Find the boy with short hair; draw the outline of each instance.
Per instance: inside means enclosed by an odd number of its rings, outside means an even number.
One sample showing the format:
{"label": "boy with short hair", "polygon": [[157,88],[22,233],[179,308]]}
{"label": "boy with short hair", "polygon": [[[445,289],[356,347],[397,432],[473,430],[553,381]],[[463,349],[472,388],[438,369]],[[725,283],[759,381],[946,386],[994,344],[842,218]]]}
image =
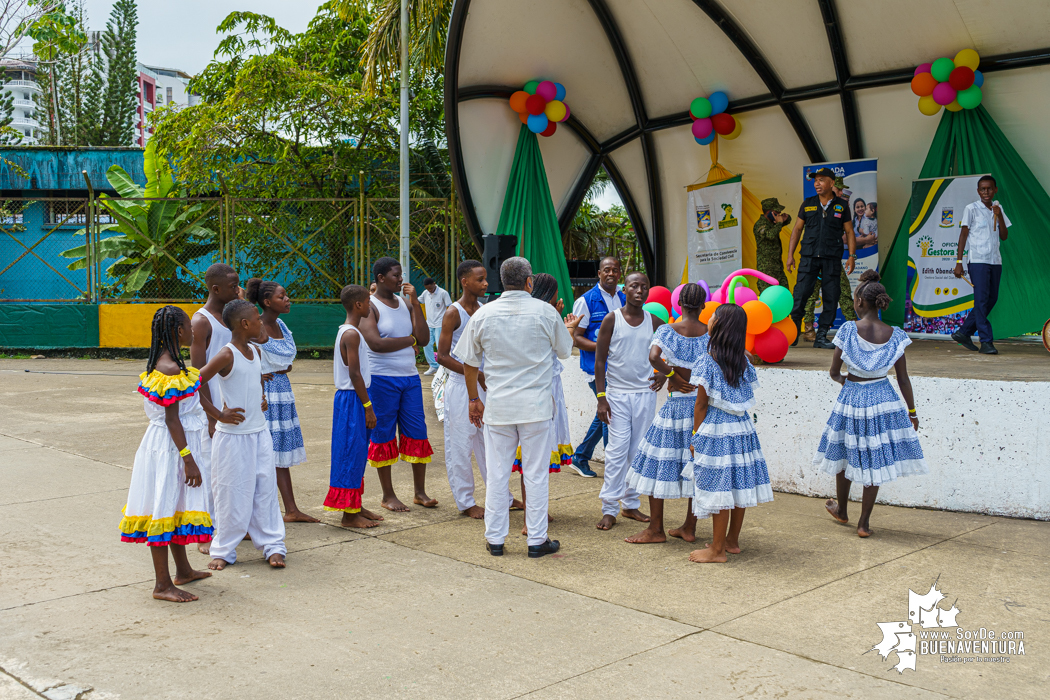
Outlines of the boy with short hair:
{"label": "boy with short hair", "polygon": [[266,404],[264,395],[260,351],[250,340],[260,335],[262,326],[260,314],[254,304],[243,299],[227,303],[223,311],[223,322],[231,331],[232,339],[200,371],[201,386],[213,378],[218,378],[221,386],[221,410],[205,395],[200,396],[202,407],[217,423],[212,448],[213,494],[218,526],[211,547],[209,569],[220,570],[237,561],[236,547],[248,533],[256,549],[262,549],[271,567],[284,568],[286,555],[284,522],[280,511],[272,440],[264,414]]}
{"label": "boy with short hair", "polygon": [[370,437],[377,420],[368,392],[371,383],[367,347],[359,330],[361,320],[370,314],[369,290],[359,285],[347,285],[342,289],[340,299],[347,314],[345,322],[337,331],[334,351],[333,374],[336,391],[334,403],[331,454],[330,488],[324,502],[325,510],[343,511],[341,527],[374,528],[384,519],[362,507],[363,484]]}

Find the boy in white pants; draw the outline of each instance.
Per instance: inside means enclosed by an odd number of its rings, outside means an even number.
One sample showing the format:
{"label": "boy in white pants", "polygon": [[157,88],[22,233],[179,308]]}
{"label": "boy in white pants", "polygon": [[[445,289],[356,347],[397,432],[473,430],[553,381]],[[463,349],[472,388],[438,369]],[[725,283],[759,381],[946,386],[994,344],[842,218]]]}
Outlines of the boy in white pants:
{"label": "boy in white pants", "polygon": [[202,385],[215,376],[221,381],[222,407],[220,411],[203,393],[200,401],[206,413],[218,421],[212,447],[212,487],[217,521],[222,524],[211,542],[209,569],[220,570],[237,561],[236,547],[248,533],[256,549],[262,549],[271,567],[284,569],[287,550],[284,543],[285,529],[278,502],[278,493],[272,441],[263,412],[265,407],[259,349],[248,341],[261,333],[261,318],[254,304],[239,299],[227,304],[223,310],[223,322],[232,331],[232,340],[214,356],[200,372]]}
{"label": "boy in white pants", "polygon": [[609,426],[609,439],[605,451],[604,483],[600,493],[603,515],[596,527],[600,530],[609,530],[614,526],[618,515],[648,523],[650,518],[639,510],[640,495],[627,484],[626,478],[632,461],[640,443],[655,416],[656,400],[655,390],[659,388],[660,380],[653,381],[649,355],[649,348],[653,333],[664,322],[642,308],[649,293],[649,282],[645,273],[635,272],[627,276],[624,287],[626,305],[603,318],[596,340],[595,378],[598,401],[598,417]]}

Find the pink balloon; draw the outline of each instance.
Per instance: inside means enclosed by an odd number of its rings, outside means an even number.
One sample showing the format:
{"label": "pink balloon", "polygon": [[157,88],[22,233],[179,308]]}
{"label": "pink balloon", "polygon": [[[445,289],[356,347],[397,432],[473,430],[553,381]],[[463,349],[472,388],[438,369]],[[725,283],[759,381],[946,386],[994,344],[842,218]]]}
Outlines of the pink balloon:
{"label": "pink balloon", "polygon": [[557,88],[554,82],[545,79],[544,81],[540,82],[536,89],[536,94],[540,95],[548,102],[555,100],[557,93]]}
{"label": "pink balloon", "polygon": [[714,127],[710,118],[704,118],[693,121],[691,129],[694,137],[698,139],[706,139],[712,132]]}
{"label": "pink balloon", "polygon": [[738,306],[743,307],[747,302],[757,300],[757,296],[755,292],[749,288],[741,285],[736,287],[734,294],[734,303]]}
{"label": "pink balloon", "polygon": [[932,63],[928,62],[920,65],[916,68],[914,72],[913,77],[922,73],[930,73],[932,69]]}
{"label": "pink balloon", "polygon": [[957,93],[955,89],[947,82],[941,82],[934,89],[932,95],[935,102],[941,106],[950,104],[956,99]]}
{"label": "pink balloon", "polygon": [[718,289],[712,294],[708,300],[720,304],[725,302],[725,297],[723,289]]}
{"label": "pink balloon", "polygon": [[672,291],[671,298],[671,303],[672,309],[675,313],[680,315],[682,311],[679,301],[680,294],[682,290],[685,285],[683,284],[677,287]]}
{"label": "pink balloon", "polygon": [[567,121],[570,115],[570,109],[568,104],[562,103],[565,104],[565,115],[561,121],[563,122]]}

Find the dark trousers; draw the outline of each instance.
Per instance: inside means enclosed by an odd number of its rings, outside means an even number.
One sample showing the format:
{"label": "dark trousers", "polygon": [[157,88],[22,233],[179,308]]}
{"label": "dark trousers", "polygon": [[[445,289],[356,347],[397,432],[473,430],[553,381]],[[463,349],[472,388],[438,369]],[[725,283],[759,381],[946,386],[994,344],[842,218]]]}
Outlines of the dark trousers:
{"label": "dark trousers", "polygon": [[843,272],[841,258],[810,257],[804,256],[800,258],[793,296],[794,303],[791,316],[797,327],[805,316],[805,307],[808,300],[817,284],[819,276],[823,306],[817,325],[824,330],[830,329],[835,319],[840,289],[840,276]]}
{"label": "dark trousers", "polygon": [[[608,426],[598,418],[596,410],[595,416],[583,440],[577,447],[573,456],[577,461],[582,461],[587,462],[592,458],[594,450],[600,438],[603,442],[603,446],[608,444]],[[596,397],[597,394],[596,383],[594,380],[587,383]]]}
{"label": "dark trousers", "polygon": [[972,337],[976,330],[982,343],[990,343],[994,340],[993,330],[988,317],[997,302],[1002,269],[1002,265],[978,263],[969,263],[968,270],[973,289],[974,303],[972,310],[967,316],[960,330],[966,337]]}

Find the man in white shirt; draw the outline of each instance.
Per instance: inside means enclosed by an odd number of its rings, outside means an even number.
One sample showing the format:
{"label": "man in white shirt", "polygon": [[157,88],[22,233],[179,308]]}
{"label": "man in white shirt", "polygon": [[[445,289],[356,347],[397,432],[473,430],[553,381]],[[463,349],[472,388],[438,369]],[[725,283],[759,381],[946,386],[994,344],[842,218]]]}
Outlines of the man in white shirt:
{"label": "man in white shirt", "polygon": [[[509,483],[516,447],[521,446],[522,473],[528,494],[525,517],[528,534],[528,557],[536,558],[559,551],[560,543],[547,538],[550,458],[549,424],[554,412],[552,389],[553,369],[552,351],[560,359],[569,359],[573,342],[566,326],[576,319],[571,315],[563,322],[558,313],[550,304],[531,297],[532,269],[525,257],[511,257],[501,265],[500,274],[504,290],[500,298],[484,305],[472,315],[454,351],[462,363],[467,389],[471,422],[484,429],[485,452],[488,468],[484,514],[488,552],[494,556],[501,556],[509,528]],[[483,356],[487,391],[487,407],[479,396],[477,378]]]}
{"label": "man in white shirt", "polygon": [[[957,279],[963,277],[963,257],[965,252],[968,257],[968,270],[973,288],[973,307],[958,331],[951,335],[954,340],[968,349],[991,355],[999,354],[993,343],[994,338],[992,326],[988,318],[997,301],[1002,268],[1002,258],[1000,252],[1000,242],[1007,240],[1010,220],[995,197],[997,193],[997,185],[993,176],[987,175],[980,178],[978,182],[979,201],[967,205],[963,213],[954,275]],[[971,339],[976,330],[982,345],[979,350]]]}
{"label": "man in white shirt", "polygon": [[447,291],[437,286],[433,278],[427,277],[423,283],[426,290],[418,297],[420,302],[424,307],[426,319],[430,334],[429,341],[424,348],[424,354],[430,368],[424,374],[430,376],[437,372],[439,366],[435,358],[436,343],[439,338],[445,311],[453,303]]}

